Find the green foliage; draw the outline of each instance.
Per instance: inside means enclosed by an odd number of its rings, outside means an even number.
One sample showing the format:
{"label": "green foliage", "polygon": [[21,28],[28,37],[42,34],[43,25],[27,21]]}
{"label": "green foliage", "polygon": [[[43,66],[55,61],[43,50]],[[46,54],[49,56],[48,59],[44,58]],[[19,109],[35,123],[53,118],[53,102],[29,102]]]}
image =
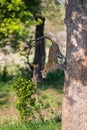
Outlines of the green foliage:
{"label": "green foliage", "polygon": [[16,106],[20,113],[20,116],[21,120],[26,121],[30,120],[30,116],[32,115],[32,112],[34,108],[35,104],[35,100],[34,95],[36,91],[36,84],[35,83],[31,81],[26,79],[27,78],[22,77],[18,77],[14,79],[13,84],[14,90],[16,91],[17,99]]}
{"label": "green foliage", "polygon": [[33,16],[27,9],[23,0],[1,0],[0,3],[0,39],[5,39],[0,42],[0,47],[2,47],[6,45],[8,43],[12,43],[13,49],[17,44],[15,43],[17,43],[21,40],[22,40],[26,39],[29,35],[30,31],[29,28],[30,26],[35,24]]}
{"label": "green foliage", "polygon": [[35,16],[39,15],[40,17],[41,13],[41,2],[43,1],[39,0],[25,0],[25,3],[29,11]]}
{"label": "green foliage", "polygon": [[23,1],[21,0],[15,0],[17,1],[12,0],[8,1],[4,0],[5,1],[1,1],[0,4],[1,8],[0,9],[0,14],[2,14],[0,17],[0,25],[1,23],[0,27],[0,31],[4,33],[5,33],[5,35],[9,34],[10,33],[14,33],[12,32],[19,31],[21,34],[20,29],[22,29],[24,26],[23,22],[24,24],[25,22],[25,26],[30,24],[30,22],[29,18],[32,18],[32,14],[28,11],[27,12],[26,7]]}

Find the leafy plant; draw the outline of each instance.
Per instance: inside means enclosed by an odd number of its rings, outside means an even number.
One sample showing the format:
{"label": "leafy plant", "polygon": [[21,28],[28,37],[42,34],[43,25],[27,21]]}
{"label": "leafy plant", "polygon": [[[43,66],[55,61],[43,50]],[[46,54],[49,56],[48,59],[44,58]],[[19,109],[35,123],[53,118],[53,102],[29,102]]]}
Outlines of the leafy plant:
{"label": "leafy plant", "polygon": [[13,83],[13,87],[16,92],[17,97],[16,106],[16,107],[20,113],[20,116],[21,120],[27,122],[25,121],[29,121],[31,116],[34,109],[35,103],[35,99],[34,95],[36,91],[36,87],[37,88],[35,83],[31,81],[26,79],[27,78],[22,77],[18,77],[14,79]]}
{"label": "leafy plant", "polygon": [[1,42],[0,43],[0,47],[2,47],[2,48],[6,46],[7,45],[8,45],[15,50],[17,50],[19,48],[21,41],[25,41],[26,39],[27,38],[28,38],[32,31],[31,31],[30,27],[35,25],[36,24],[33,17],[32,13],[31,13],[28,11],[26,6],[23,0],[1,0],[0,3],[0,38]]}

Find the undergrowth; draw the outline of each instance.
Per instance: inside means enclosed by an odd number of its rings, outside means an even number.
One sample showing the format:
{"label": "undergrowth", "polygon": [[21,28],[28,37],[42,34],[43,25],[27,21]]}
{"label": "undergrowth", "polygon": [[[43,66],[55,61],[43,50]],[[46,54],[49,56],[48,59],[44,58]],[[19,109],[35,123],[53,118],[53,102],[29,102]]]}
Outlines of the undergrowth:
{"label": "undergrowth", "polygon": [[[35,108],[33,112],[33,115],[32,122],[27,123],[26,125],[22,123],[14,123],[14,124],[7,122],[9,123],[5,124],[7,126],[2,125],[0,126],[0,130],[33,130],[45,130],[43,129],[50,130],[48,129],[55,130],[60,130],[61,128],[61,115],[62,97],[63,92],[64,76],[64,72],[59,70],[56,71],[48,74],[46,79],[41,83],[37,86],[37,92],[35,96],[36,99],[35,104]],[[0,98],[0,106],[4,108],[6,103],[7,104],[9,108],[10,107],[10,103],[8,103],[9,99],[11,99],[13,93],[11,87],[12,89],[12,79],[10,79],[5,82],[1,82],[0,85],[0,89],[2,93],[8,100],[7,102],[4,102],[4,104],[1,103],[1,101],[3,97]],[[23,87],[23,89],[25,89],[27,88],[26,83],[27,82],[26,80],[23,84],[23,80],[17,84],[17,81],[15,80],[16,85],[19,85],[20,86],[19,88]],[[19,87],[17,86],[16,90]],[[32,87],[32,82],[31,85]],[[26,94],[27,96],[27,91]],[[34,122],[35,120],[35,124]],[[8,80],[8,77],[7,78]],[[22,90],[21,91],[22,93]],[[25,97],[26,99],[26,96]],[[19,108],[20,110],[20,107]],[[41,121],[43,122],[40,122]]]}

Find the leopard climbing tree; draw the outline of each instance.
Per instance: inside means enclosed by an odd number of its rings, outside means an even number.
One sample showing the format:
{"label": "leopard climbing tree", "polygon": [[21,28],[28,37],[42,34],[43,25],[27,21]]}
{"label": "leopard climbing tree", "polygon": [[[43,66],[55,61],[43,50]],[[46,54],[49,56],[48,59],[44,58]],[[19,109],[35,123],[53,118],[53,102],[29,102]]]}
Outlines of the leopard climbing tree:
{"label": "leopard climbing tree", "polygon": [[[59,42],[58,44],[55,40],[50,39],[52,42],[52,44],[49,50],[48,60],[43,70],[42,71],[42,76],[45,77],[46,77],[46,75],[50,72],[54,71],[59,68],[60,69],[64,69],[65,67],[65,58],[63,54],[61,52],[59,48],[59,44],[58,46]],[[62,59],[62,63],[60,64],[58,60],[58,58]]]}

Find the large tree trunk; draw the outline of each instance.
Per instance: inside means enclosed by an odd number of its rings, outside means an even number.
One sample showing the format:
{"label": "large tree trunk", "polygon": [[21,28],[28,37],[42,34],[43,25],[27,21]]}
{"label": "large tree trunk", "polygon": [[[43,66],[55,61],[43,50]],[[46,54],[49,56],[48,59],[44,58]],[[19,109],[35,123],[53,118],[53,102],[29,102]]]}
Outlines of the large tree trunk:
{"label": "large tree trunk", "polygon": [[87,130],[87,0],[67,0],[68,2],[66,6],[66,12],[65,23],[67,27],[67,68],[65,76],[64,95],[63,101],[62,116],[62,130]]}
{"label": "large tree trunk", "polygon": [[[36,76],[37,82],[42,80],[41,70],[43,69],[45,61],[45,44],[44,39],[39,39],[41,40],[36,41],[35,52],[34,62],[33,63],[38,65],[38,71],[36,72]],[[38,18],[39,18],[43,21],[42,22],[41,24],[36,26],[36,30],[35,39],[39,38],[40,37],[44,36],[44,28],[45,18],[40,16],[40,17],[36,17],[36,22]],[[35,79],[35,74],[34,77]]]}

